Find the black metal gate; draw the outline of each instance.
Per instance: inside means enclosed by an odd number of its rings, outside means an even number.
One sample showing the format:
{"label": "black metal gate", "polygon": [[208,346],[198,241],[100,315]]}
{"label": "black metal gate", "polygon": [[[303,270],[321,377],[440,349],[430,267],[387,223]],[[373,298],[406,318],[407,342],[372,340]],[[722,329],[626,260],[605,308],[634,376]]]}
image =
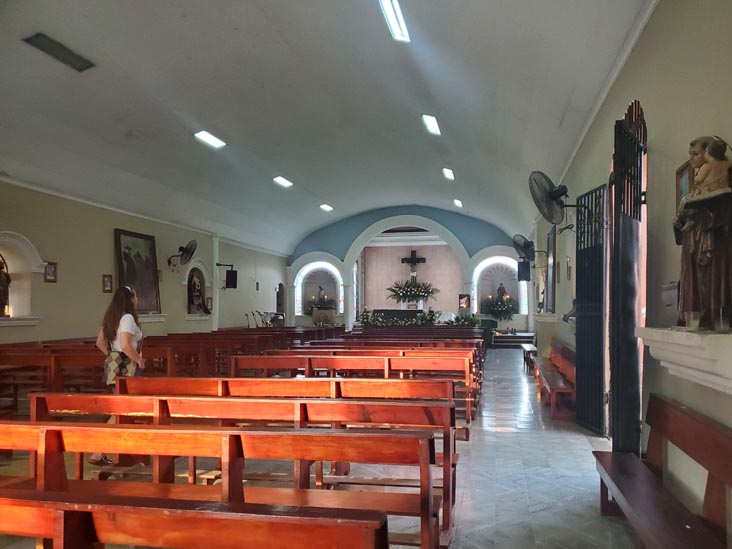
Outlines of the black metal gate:
{"label": "black metal gate", "polygon": [[606,186],[603,185],[578,197],[577,202],[576,281],[576,419],[577,423],[601,435],[606,435],[605,416],[605,363],[604,342],[606,250],[605,226],[606,212]]}
{"label": "black metal gate", "polygon": [[643,189],[643,164],[647,143],[647,131],[642,108],[638,101],[632,101],[623,119],[615,122],[615,144],[610,191],[612,208],[610,271],[610,338],[611,432],[614,451],[632,452],[639,455],[641,443],[641,388],[640,349],[635,333],[636,321],[638,317],[639,265],[641,246],[641,213],[644,200]]}

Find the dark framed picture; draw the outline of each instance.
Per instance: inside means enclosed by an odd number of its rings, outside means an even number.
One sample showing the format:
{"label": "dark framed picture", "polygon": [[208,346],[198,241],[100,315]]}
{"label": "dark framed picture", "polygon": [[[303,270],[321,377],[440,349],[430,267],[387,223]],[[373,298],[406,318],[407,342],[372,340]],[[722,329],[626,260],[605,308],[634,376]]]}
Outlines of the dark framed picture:
{"label": "dark framed picture", "polygon": [[544,300],[546,313],[555,313],[555,290],[556,276],[555,267],[556,245],[556,226],[552,226],[551,230],[547,233],[547,263]]}
{"label": "dark framed picture", "polygon": [[119,286],[128,286],[136,292],[138,300],[137,310],[141,313],[161,313],[156,252],[155,237],[115,228],[115,252],[117,272],[117,278]]}
{"label": "dark framed picture", "polygon": [[53,283],[57,283],[57,278],[58,272],[57,262],[46,262],[44,270],[44,282]]}
{"label": "dark framed picture", "polygon": [[468,294],[459,294],[459,309],[463,310],[467,310],[470,309],[470,295]]}
{"label": "dark framed picture", "polygon": [[102,293],[113,293],[113,276],[110,274],[102,274]]}
{"label": "dark framed picture", "polygon": [[694,174],[694,170],[689,161],[687,161],[676,170],[676,204],[677,210],[682,199],[693,190]]}

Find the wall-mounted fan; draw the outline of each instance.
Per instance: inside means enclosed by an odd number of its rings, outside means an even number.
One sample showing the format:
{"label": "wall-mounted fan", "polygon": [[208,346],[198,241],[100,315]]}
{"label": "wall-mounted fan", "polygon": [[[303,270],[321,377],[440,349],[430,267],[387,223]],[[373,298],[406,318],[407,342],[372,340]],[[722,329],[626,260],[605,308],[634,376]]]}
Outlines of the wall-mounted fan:
{"label": "wall-mounted fan", "polygon": [[556,186],[545,173],[538,171],[533,171],[529,177],[529,186],[533,200],[542,216],[550,223],[556,225],[560,224],[564,219],[565,214],[564,210],[566,206],[563,199],[568,195],[568,188],[564,185]]}
{"label": "wall-mounted fan", "polygon": [[[175,268],[178,265],[185,265],[190,262],[197,247],[197,240],[192,240],[185,246],[181,246],[178,250],[178,254],[170,256],[167,261],[168,264],[171,269]],[[178,257],[178,261],[177,265],[173,260]]]}
{"label": "wall-mounted fan", "polygon": [[531,262],[535,260],[535,255],[536,253],[534,241],[529,240],[521,234],[514,234],[512,241],[515,249],[521,259]]}

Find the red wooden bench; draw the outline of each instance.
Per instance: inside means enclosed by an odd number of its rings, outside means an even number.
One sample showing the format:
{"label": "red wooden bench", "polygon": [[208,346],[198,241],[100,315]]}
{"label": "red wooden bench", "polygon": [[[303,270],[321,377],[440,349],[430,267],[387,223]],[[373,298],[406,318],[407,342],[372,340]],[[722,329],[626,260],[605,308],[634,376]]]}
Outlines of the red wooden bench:
{"label": "red wooden bench", "polygon": [[[726,494],[732,485],[732,431],[681,404],[656,394],[650,394],[646,420],[651,429],[645,461],[630,453],[593,451],[601,479],[601,511],[603,515],[624,514],[634,529],[644,547],[650,549],[727,548],[727,527],[730,510]],[[708,471],[702,516],[698,517],[686,508],[663,484],[665,457],[669,443],[674,445]]]}
{"label": "red wooden bench", "polygon": [[[215,419],[226,425],[235,422],[285,422],[295,427],[323,424],[335,425],[378,426],[413,429],[421,427],[440,431],[443,439],[443,452],[437,455],[435,463],[442,467],[443,517],[443,529],[447,538],[453,524],[452,511],[455,501],[455,487],[458,456],[455,450],[455,424],[454,405],[450,402],[435,402],[411,400],[394,402],[385,400],[370,401],[321,399],[253,399],[205,397],[60,394],[56,393],[33,393],[31,403],[31,421],[44,421],[72,415],[95,415],[112,414],[137,418],[148,417],[155,425],[164,425],[175,421],[179,423],[189,423],[198,419]],[[297,467],[295,473],[300,487],[307,487],[309,483],[309,468]],[[172,481],[174,474],[171,461],[165,461],[166,474],[161,479]],[[83,477],[83,460],[77,455],[76,466],[76,479]],[[195,462],[190,464],[189,479],[195,482]],[[398,483],[383,483],[387,485],[411,486],[415,484],[402,481]],[[317,470],[318,483],[322,483],[322,470]],[[344,478],[343,482],[353,484],[358,482]],[[154,467],[160,458],[153,458]],[[338,482],[334,477],[330,482]]]}
{"label": "red wooden bench", "polygon": [[575,398],[576,394],[574,382],[575,378],[574,349],[565,342],[557,338],[552,338],[550,358],[531,356],[530,360],[533,365],[535,375],[540,384],[542,397],[548,397],[548,403],[551,407],[551,419],[575,420]]}
{"label": "red wooden bench", "polygon": [[[29,479],[6,477],[0,479],[0,488],[22,488],[40,491],[69,492],[88,497],[107,496],[165,498],[181,500],[232,501],[273,505],[316,507],[330,509],[362,509],[420,518],[419,545],[425,549],[437,547],[439,536],[438,512],[442,498],[433,494],[430,464],[435,461],[434,437],[430,432],[353,432],[338,430],[240,431],[220,428],[165,426],[65,424],[48,422],[38,423],[22,423],[3,421],[0,425],[6,443],[12,449],[36,452],[35,476]],[[419,493],[364,492],[295,488],[278,488],[242,485],[242,471],[245,457],[257,459],[279,459],[299,462],[329,461],[414,466],[420,470]],[[152,483],[142,482],[78,480],[67,480],[63,452],[81,453],[97,451],[116,453],[137,453],[144,451],[156,457]],[[169,479],[172,462],[177,455],[202,455],[221,458],[223,472],[221,486],[158,483]],[[407,540],[408,536],[391,534],[392,542]],[[74,395],[87,399],[90,395]]]}
{"label": "red wooden bench", "polygon": [[286,547],[296,549],[359,549],[363,548],[388,549],[388,529],[385,513],[371,511],[275,506],[235,502],[179,501],[164,499],[106,496],[102,495],[91,497],[70,493],[37,492],[28,490],[0,489],[0,532],[20,536],[44,538],[43,547],[58,549],[97,549],[98,543],[184,549],[198,549],[202,547],[214,547],[218,549],[239,549],[245,539],[248,546],[266,549]]}

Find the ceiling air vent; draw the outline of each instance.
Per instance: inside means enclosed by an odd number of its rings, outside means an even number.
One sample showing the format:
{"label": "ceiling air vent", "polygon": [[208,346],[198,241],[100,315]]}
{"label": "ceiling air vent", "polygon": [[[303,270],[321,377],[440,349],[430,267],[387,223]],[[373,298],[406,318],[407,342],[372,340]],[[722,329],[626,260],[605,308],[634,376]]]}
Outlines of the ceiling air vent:
{"label": "ceiling air vent", "polygon": [[42,33],[37,33],[29,37],[23,39],[23,41],[36,48],[64,64],[81,73],[95,66],[92,62],[74,52],[59,42]]}

